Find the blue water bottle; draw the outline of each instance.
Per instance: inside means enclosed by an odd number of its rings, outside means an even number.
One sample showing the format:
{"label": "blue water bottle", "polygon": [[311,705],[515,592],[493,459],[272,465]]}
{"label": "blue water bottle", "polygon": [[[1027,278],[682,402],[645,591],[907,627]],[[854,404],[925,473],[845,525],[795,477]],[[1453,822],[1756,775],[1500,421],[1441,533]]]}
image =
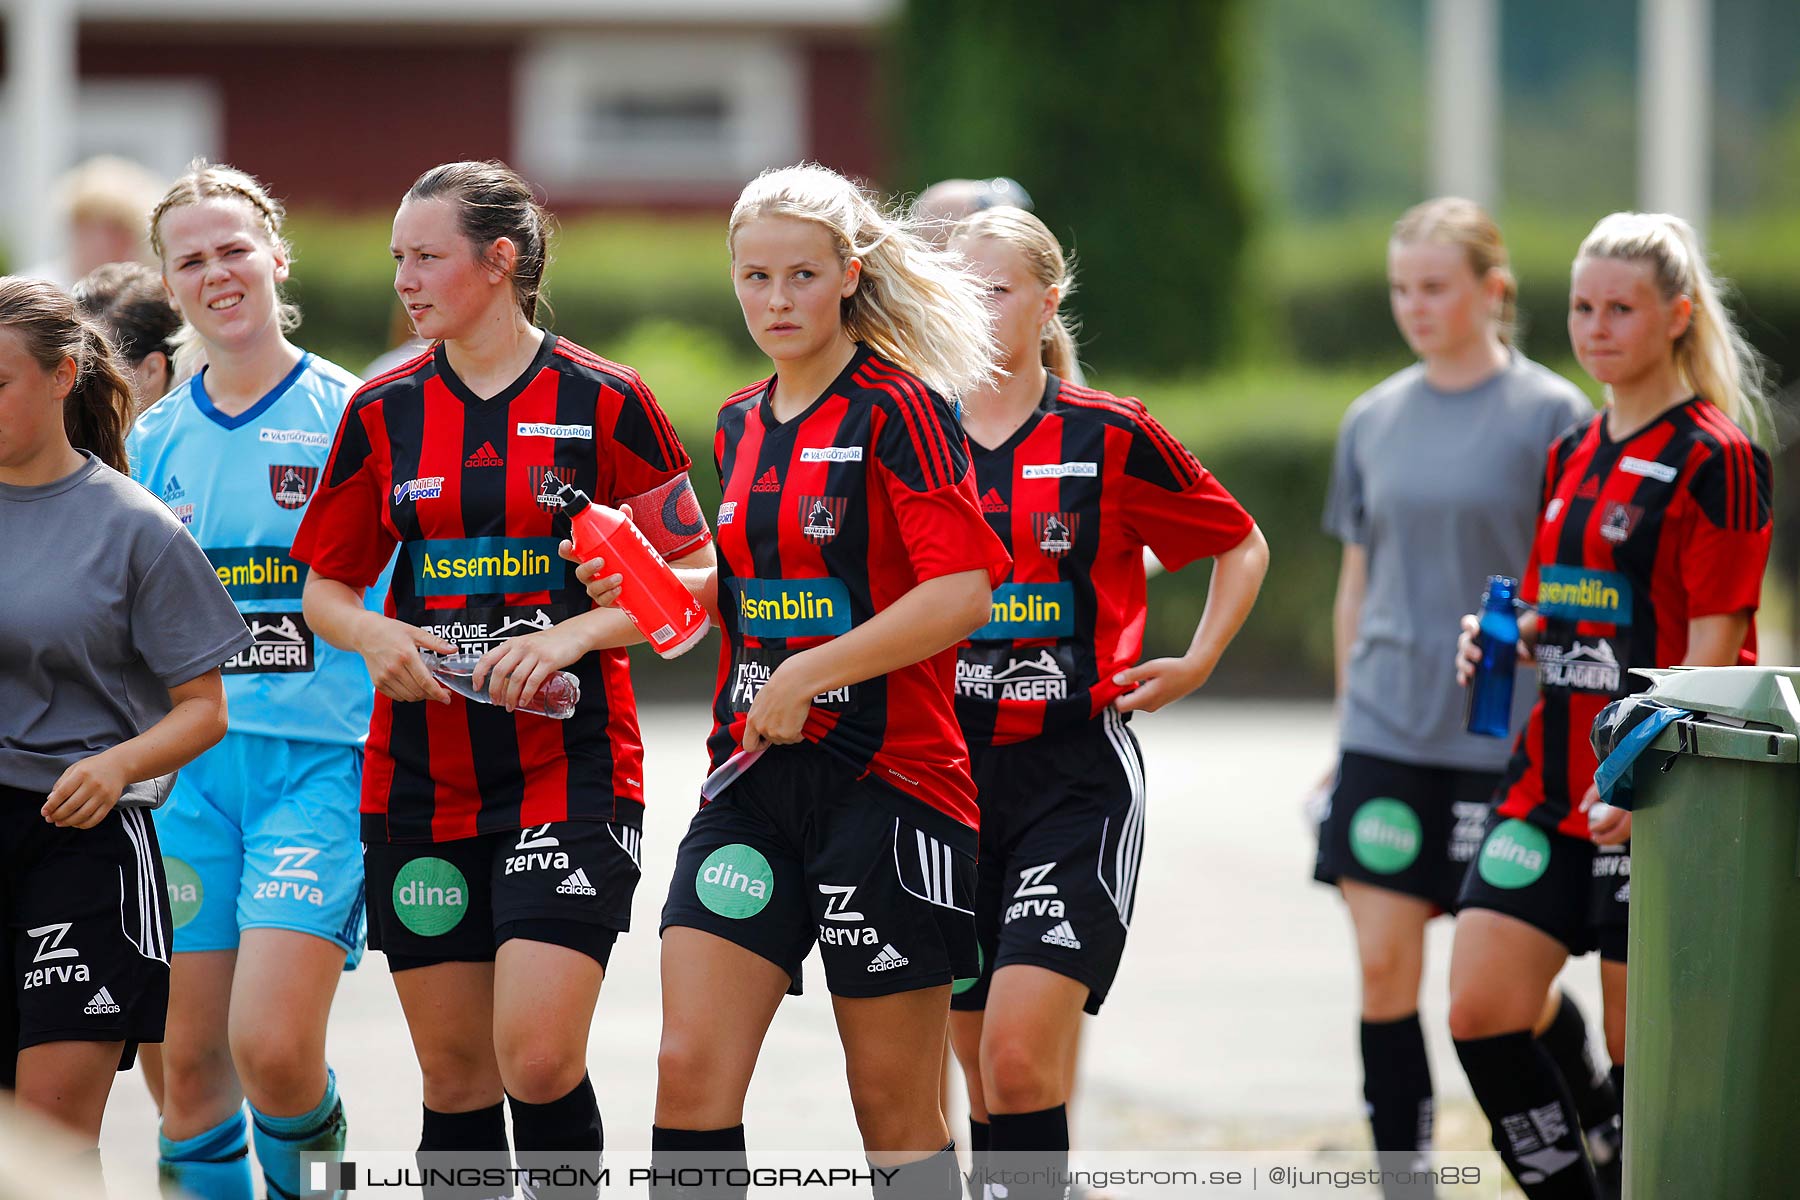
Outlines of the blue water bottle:
{"label": "blue water bottle", "polygon": [[1482,656],[1471,682],[1466,728],[1472,734],[1504,738],[1510,733],[1514,676],[1519,630],[1515,601],[1517,582],[1506,575],[1489,576],[1481,613],[1477,643]]}

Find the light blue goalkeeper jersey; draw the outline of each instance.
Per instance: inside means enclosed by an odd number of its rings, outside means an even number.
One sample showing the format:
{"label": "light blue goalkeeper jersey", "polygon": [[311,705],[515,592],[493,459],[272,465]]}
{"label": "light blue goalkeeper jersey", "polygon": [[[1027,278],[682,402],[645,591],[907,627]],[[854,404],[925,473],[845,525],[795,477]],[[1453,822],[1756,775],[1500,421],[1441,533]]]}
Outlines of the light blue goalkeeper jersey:
{"label": "light blue goalkeeper jersey", "polygon": [[[358,744],[367,736],[373,687],[360,655],[333,648],[309,628],[301,610],[306,567],[290,556],[304,510],[318,486],[340,419],[361,380],[337,365],[308,353],[281,382],[247,411],[229,418],[215,408],[206,391],[204,371],[189,378],[141,415],[126,442],[134,478],[169,506],[199,543],[253,632],[253,644],[223,665],[232,731],[301,741]],[[376,608],[387,588],[386,574],[368,596]]]}

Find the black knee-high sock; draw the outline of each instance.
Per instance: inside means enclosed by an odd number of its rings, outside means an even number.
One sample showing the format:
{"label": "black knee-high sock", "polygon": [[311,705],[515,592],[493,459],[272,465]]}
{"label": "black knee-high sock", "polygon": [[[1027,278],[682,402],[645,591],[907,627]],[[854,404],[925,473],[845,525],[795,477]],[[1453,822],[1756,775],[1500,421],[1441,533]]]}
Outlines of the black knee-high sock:
{"label": "black knee-high sock", "polygon": [[[422,1130],[418,1153],[419,1166],[426,1179],[422,1192],[423,1200],[483,1200],[513,1194],[510,1185],[502,1187],[461,1186],[452,1182],[451,1168],[475,1166],[507,1172],[512,1166],[508,1147],[503,1104],[497,1103],[487,1108],[461,1113],[446,1113],[423,1108]],[[433,1169],[443,1173],[440,1178],[433,1179]]]}
{"label": "black knee-high sock", "polygon": [[712,1130],[687,1130],[652,1126],[650,1200],[745,1200],[749,1183],[744,1125]]}
{"label": "black knee-high sock", "polygon": [[989,1164],[1012,1177],[1005,1194],[1012,1200],[1058,1200],[1067,1192],[1064,1183],[1068,1169],[1069,1136],[1066,1105],[1026,1113],[1010,1114],[990,1113]]}
{"label": "black knee-high sock", "polygon": [[594,1200],[598,1193],[598,1175],[604,1138],[601,1118],[591,1081],[587,1075],[563,1097],[544,1103],[529,1103],[508,1095],[519,1167],[529,1172],[542,1172],[542,1176],[527,1176],[526,1196],[533,1200]]}
{"label": "black knee-high sock", "polygon": [[1574,1106],[1555,1064],[1528,1030],[1486,1038],[1455,1041],[1456,1049],[1472,1088],[1491,1125],[1494,1146],[1526,1194],[1534,1200],[1594,1200],[1600,1193],[1582,1142]]}
{"label": "black knee-high sock", "polygon": [[[894,1167],[871,1167],[873,1193],[877,1200],[959,1200],[963,1188],[953,1141],[938,1152],[926,1158]],[[990,1114],[990,1125],[997,1125],[996,1114]],[[1011,1195],[1016,1198],[1025,1194],[1015,1191]]]}
{"label": "black knee-high sock", "polygon": [[1568,1087],[1587,1140],[1589,1152],[1597,1171],[1602,1172],[1617,1160],[1620,1146],[1619,1120],[1622,1099],[1616,1094],[1611,1080],[1592,1052],[1585,1018],[1572,995],[1563,989],[1557,1012],[1551,1024],[1537,1039],[1551,1056]]}
{"label": "black knee-high sock", "polygon": [[972,1116],[969,1121],[970,1172],[966,1179],[968,1200],[984,1200],[985,1192],[982,1180],[987,1165],[991,1139],[991,1127],[988,1122],[976,1120]]}
{"label": "black knee-high sock", "polygon": [[[1364,1096],[1379,1167],[1386,1173],[1401,1176],[1417,1173],[1427,1165],[1422,1156],[1431,1149],[1434,1123],[1433,1083],[1422,1029],[1417,1012],[1391,1021],[1360,1023],[1360,1042],[1365,1075]],[[1384,1195],[1391,1200],[1429,1193],[1383,1176]]]}
{"label": "black knee-high sock", "polygon": [[1424,1037],[1417,1013],[1391,1021],[1361,1023],[1360,1039],[1365,1075],[1364,1094],[1376,1150],[1383,1152],[1428,1151],[1432,1143],[1434,1117],[1433,1088]]}

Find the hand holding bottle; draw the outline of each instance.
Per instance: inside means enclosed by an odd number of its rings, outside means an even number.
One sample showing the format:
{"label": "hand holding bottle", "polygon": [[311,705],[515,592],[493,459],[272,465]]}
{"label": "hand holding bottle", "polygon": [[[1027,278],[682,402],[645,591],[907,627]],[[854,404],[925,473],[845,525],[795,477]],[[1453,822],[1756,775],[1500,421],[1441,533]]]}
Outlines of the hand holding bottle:
{"label": "hand holding bottle", "polygon": [[[620,578],[615,602],[663,658],[675,658],[702,639],[710,623],[703,608],[623,511],[592,503],[586,494],[560,481],[546,483],[546,494],[559,501],[570,521],[575,560],[585,564],[597,559],[611,564]],[[594,595],[592,581],[599,568],[594,569],[584,583]]]}
{"label": "hand holding bottle", "polygon": [[[472,701],[488,704],[502,704],[501,700],[491,694],[492,685],[501,677],[489,671],[479,687],[473,679],[483,656],[472,652],[461,651],[446,655],[421,650],[420,657],[425,668],[436,681]],[[547,676],[527,701],[510,706],[508,710],[532,713],[557,719],[567,719],[573,715],[580,696],[580,681],[571,673],[559,670]]]}
{"label": "hand holding bottle", "polygon": [[436,681],[421,659],[421,653],[455,654],[457,646],[434,634],[396,619],[366,611],[360,618],[364,623],[355,648],[361,653],[376,689],[391,699],[406,702],[429,700],[448,704],[451,694]]}
{"label": "hand holding bottle", "polygon": [[1514,676],[1521,634],[1515,606],[1517,580],[1499,574],[1488,578],[1482,610],[1472,633],[1466,627],[1459,641],[1459,679],[1462,675],[1463,642],[1472,642],[1475,660],[1472,666],[1473,686],[1470,693],[1466,727],[1470,733],[1505,738],[1510,732]]}
{"label": "hand holding bottle", "polygon": [[[576,565],[576,578],[586,590],[593,605],[598,608],[616,607],[623,583],[623,574],[603,574],[606,568],[606,558],[602,556],[585,559],[578,553],[571,539],[563,539],[558,548],[561,557]],[[634,519],[630,504],[622,504],[618,511],[629,520]]]}

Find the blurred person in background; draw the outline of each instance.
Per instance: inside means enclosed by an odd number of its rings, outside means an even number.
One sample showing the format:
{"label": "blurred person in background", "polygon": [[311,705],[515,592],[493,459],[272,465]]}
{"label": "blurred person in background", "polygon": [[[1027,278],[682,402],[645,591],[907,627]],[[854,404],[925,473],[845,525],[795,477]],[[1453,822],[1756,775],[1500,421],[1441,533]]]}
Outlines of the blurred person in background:
{"label": "blurred person in background", "polygon": [[937,245],[947,244],[955,228],[960,222],[977,213],[995,207],[1012,207],[1031,212],[1034,206],[1030,194],[1017,182],[1009,178],[998,176],[985,179],[948,179],[929,185],[915,198],[910,215],[924,236]]}
{"label": "blurred person in background", "polygon": [[[1041,221],[1018,207],[992,207],[958,225],[950,243],[987,282],[1005,376],[965,397],[964,422],[982,513],[1013,556],[1009,579],[996,593],[993,619],[959,648],[955,709],[968,744],[981,814],[981,850],[975,911],[982,963],[979,975],[953,986],[951,1038],[968,1083],[972,1152],[1011,1156],[1004,1167],[1067,1170],[1070,1143],[1068,1116],[1081,1015],[1098,1013],[1120,964],[1135,900],[1146,804],[1143,755],[1127,724],[1133,711],[1156,711],[1203,686],[1252,607],[1268,565],[1268,547],[1250,515],[1138,401],[1078,386],[1064,377],[1075,360],[1074,339],[1059,310],[1072,282],[1061,247]],[[1139,662],[1145,615],[1144,550],[1152,545],[1176,567],[1204,558],[1216,559],[1204,612],[1185,656]],[[1060,1197],[1058,1186],[1013,1183],[1012,1200]],[[1059,615],[1040,621],[1037,607]]]}
{"label": "blurred person in background", "polygon": [[[628,929],[639,869],[644,800],[643,751],[626,650],[643,637],[621,611],[595,609],[571,568],[556,560],[557,535],[569,529],[548,487],[564,481],[603,505],[630,506],[650,543],[677,567],[710,566],[711,536],[690,489],[687,454],[642,377],[534,324],[550,250],[551,220],[524,179],[497,161],[434,166],[412,184],[393,219],[394,286],[415,328],[435,349],[365,384],[343,417],[319,490],[293,548],[309,566],[304,614],[324,640],[362,655],[379,690],[369,728],[361,830],[369,886],[370,945],[386,954],[422,1074],[421,1163],[447,1151],[482,1154],[484,1166],[508,1167],[507,1108],[520,1167],[598,1169],[605,1136],[586,1055],[593,1018],[617,936]],[[419,651],[454,652],[480,651],[471,682],[495,701],[480,704],[443,687]],[[555,670],[576,674],[581,698],[565,722],[520,709]],[[397,547],[396,569],[382,616],[362,606]],[[594,1186],[575,1177],[536,1189],[537,1198],[595,1196]],[[426,1200],[494,1193],[431,1184]]]}
{"label": "blurred person in background", "polygon": [[[1519,594],[1537,610],[1520,618],[1519,654],[1535,656],[1542,690],[1507,764],[1497,803],[1460,887],[1451,971],[1450,1026],[1463,1067],[1493,1130],[1493,1144],[1522,1188],[1533,1199],[1604,1195],[1582,1142],[1579,1114],[1545,1040],[1531,1036],[1545,993],[1569,958],[1598,950],[1614,1091],[1624,1095],[1631,814],[1598,802],[1590,730],[1608,702],[1651,686],[1633,667],[1748,665],[1756,660],[1755,620],[1771,537],[1770,459],[1745,431],[1765,421],[1763,368],[1725,306],[1693,230],[1677,216],[1618,212],[1601,220],[1579,247],[1572,269],[1568,331],[1579,363],[1608,390],[1605,409],[1559,437],[1548,451],[1536,530]],[[1476,617],[1465,615],[1455,661],[1458,682],[1467,682],[1479,660]],[[1676,1137],[1680,1131],[1646,1130],[1639,1136]]]}
{"label": "blurred person in background", "polygon": [[287,340],[299,314],[280,295],[292,267],[281,206],[258,180],[229,166],[197,163],[157,203],[149,225],[165,288],[187,323],[184,339],[203,348],[209,364],[143,413],[129,439],[134,476],[168,505],[213,560],[254,634],[254,644],[223,668],[234,719],[231,734],[185,769],[156,821],[171,882],[177,887],[170,1017],[164,1046],[159,1167],[165,1178],[203,1200],[249,1200],[254,1191],[247,1149],[251,1136],[270,1197],[298,1196],[302,1187],[300,1154],[341,1151],[348,1126],[325,1051],[327,1021],[339,977],[362,956],[364,894],[356,827],[362,751],[373,687],[359,658],[319,643],[301,613],[301,571],[286,554],[320,479],[332,435],[359,379]]}
{"label": "blurred person in background", "polygon": [[118,357],[130,374],[136,411],[140,413],[168,392],[173,383],[174,339],[182,324],[181,314],[170,302],[157,270],[138,262],[120,262],[98,267],[82,278],[70,292],[80,310],[104,329]]}
{"label": "blurred person in background", "polygon": [[163,793],[145,785],[183,767],[226,733],[226,698],[219,667],[250,645],[251,636],[201,549],[163,505],[126,477],[126,432],[133,410],[130,388],[99,329],[82,317],[64,292],[45,281],[0,277],[0,541],[7,553],[7,603],[0,606],[0,853],[6,865],[0,907],[7,920],[10,1004],[17,1102],[68,1129],[98,1159],[97,1140],[115,1072],[129,1066],[139,1043],[162,1041],[168,1004],[170,901],[155,829],[146,812]]}
{"label": "blurred person in background", "polygon": [[[1577,387],[1522,355],[1515,346],[1515,286],[1501,232],[1479,205],[1442,197],[1416,205],[1397,221],[1386,250],[1394,322],[1419,361],[1377,385],[1351,405],[1339,432],[1323,527],[1344,545],[1334,610],[1341,758],[1324,785],[1329,797],[1319,829],[1315,879],[1339,887],[1349,913],[1361,968],[1361,1050],[1366,1110],[1384,1167],[1407,1171],[1432,1145],[1433,1087],[1418,1010],[1426,926],[1435,915],[1453,912],[1465,869],[1475,853],[1509,749],[1506,741],[1465,732],[1463,700],[1443,663],[1452,650],[1452,620],[1480,595],[1487,575],[1521,572],[1529,553],[1544,455],[1553,438],[1593,411]],[[1577,1097],[1598,1160],[1617,1164],[1617,1098],[1588,1053],[1585,1021],[1568,995],[1551,996],[1537,1025]],[[1534,693],[1525,685],[1516,691],[1512,727],[1522,726]]]}
{"label": "blurred person in background", "polygon": [[163,181],[144,167],[126,158],[104,155],[84,161],[59,179],[54,202],[65,222],[67,242],[63,255],[20,273],[25,276],[46,279],[68,290],[95,269],[108,263],[153,261],[145,235],[145,219],[164,191]]}
{"label": "blurred person in background", "polygon": [[418,357],[431,347],[431,343],[417,334],[404,304],[396,301],[385,340],[390,348],[379,355],[364,368],[362,374],[365,379],[374,379]]}

